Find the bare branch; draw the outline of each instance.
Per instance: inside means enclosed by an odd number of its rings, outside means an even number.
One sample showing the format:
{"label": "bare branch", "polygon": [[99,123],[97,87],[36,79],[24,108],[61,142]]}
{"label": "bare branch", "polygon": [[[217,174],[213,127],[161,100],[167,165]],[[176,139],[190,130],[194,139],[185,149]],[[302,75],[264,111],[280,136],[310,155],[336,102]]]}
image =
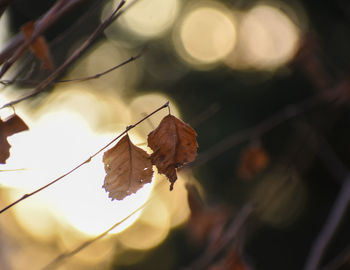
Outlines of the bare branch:
{"label": "bare branch", "polygon": [[328,245],[336,231],[342,219],[349,204],[350,200],[350,174],[348,174],[335,201],[328,217],[323,227],[318,236],[315,240],[312,246],[311,251],[306,261],[305,265],[303,269],[308,270],[316,270],[321,262],[323,256],[325,252]]}

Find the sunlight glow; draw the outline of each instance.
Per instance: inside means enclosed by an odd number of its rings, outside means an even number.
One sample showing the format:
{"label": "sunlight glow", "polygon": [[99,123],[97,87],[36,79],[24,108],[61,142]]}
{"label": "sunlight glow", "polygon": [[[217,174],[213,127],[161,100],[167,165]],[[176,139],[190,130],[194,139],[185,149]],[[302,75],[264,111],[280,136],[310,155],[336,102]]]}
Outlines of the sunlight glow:
{"label": "sunlight glow", "polygon": [[175,39],[176,49],[179,54],[186,62],[199,68],[206,68],[211,67],[216,63],[224,59],[234,48],[236,41],[236,27],[232,13],[227,12],[227,7],[216,2],[209,2],[203,1],[190,8],[188,13],[184,17],[175,35]]}
{"label": "sunlight glow", "polygon": [[[27,170],[14,174],[8,173],[7,175],[12,177],[1,179],[1,184],[23,189],[29,192],[45,184],[66,172],[86,159],[118,134],[98,134],[93,132],[84,110],[93,110],[94,114],[99,114],[98,97],[91,94],[86,96],[87,89],[78,90],[75,86],[67,91],[60,91],[55,98],[51,99],[41,109],[38,117],[28,132],[11,137],[10,142],[13,146],[11,157],[8,161],[8,167],[22,167],[26,166]],[[25,230],[37,230],[41,226],[45,226],[38,232],[45,237],[45,232],[52,234],[49,227],[53,228],[52,222],[42,222],[45,212],[40,219],[41,212],[39,208],[45,205],[53,209],[60,222],[65,221],[81,232],[91,235],[97,235],[128,215],[147,200],[152,188],[152,184],[145,185],[143,189],[122,201],[111,201],[102,186],[105,174],[101,155],[75,172],[29,200],[31,203],[24,202],[20,207],[14,207],[16,217]],[[115,232],[123,230],[137,219],[137,213],[132,218],[116,228]],[[18,199],[12,196],[9,200]],[[95,119],[91,114],[92,123]],[[39,216],[33,219],[32,215]],[[70,101],[63,102],[66,98]],[[94,107],[93,101],[97,104]]]}
{"label": "sunlight glow", "polygon": [[152,248],[156,246],[164,240],[168,233],[170,229],[170,213],[168,212],[164,201],[159,198],[156,194],[153,194],[149,204],[145,208],[142,213],[137,223],[135,223],[127,229],[121,233],[118,237],[122,244],[130,248],[143,250]]}

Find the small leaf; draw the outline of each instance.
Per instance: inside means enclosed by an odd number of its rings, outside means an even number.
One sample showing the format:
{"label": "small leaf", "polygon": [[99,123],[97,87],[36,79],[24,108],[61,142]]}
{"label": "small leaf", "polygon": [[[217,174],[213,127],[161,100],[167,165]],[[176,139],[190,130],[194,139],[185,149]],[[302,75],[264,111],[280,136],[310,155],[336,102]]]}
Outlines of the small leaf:
{"label": "small leaf", "polygon": [[256,174],[260,173],[263,169],[265,169],[269,162],[269,156],[262,146],[259,143],[258,145],[254,145],[250,146],[243,151],[241,155],[239,169],[238,168],[238,173],[240,177],[245,179],[249,179],[253,178]]}
{"label": "small leaf", "polygon": [[[33,54],[41,61],[43,70],[44,69],[53,70],[54,66],[52,60],[52,59],[49,48],[45,39],[43,36],[40,36],[34,40],[30,45],[30,48]],[[35,28],[35,24],[32,20],[22,26],[21,29],[26,41],[30,40],[33,34]]]}
{"label": "small leaf", "polygon": [[108,192],[110,198],[120,200],[133,193],[135,193],[145,184],[151,182],[153,174],[152,165],[148,154],[143,150],[132,143],[129,138],[128,133],[112,148],[104,153],[103,160],[105,166],[105,170],[107,174],[105,178],[103,187]]}
{"label": "small leaf", "polygon": [[185,163],[194,161],[197,153],[198,144],[196,140],[197,134],[191,126],[171,115],[166,115],[162,120],[158,127],[149,134],[148,135],[148,145],[153,151],[151,158],[152,163],[157,167],[159,173],[166,175],[171,183],[170,190],[172,190],[174,184],[177,179],[176,168],[180,167]]}
{"label": "small leaf", "polygon": [[29,129],[27,125],[25,123],[18,115],[14,114],[8,118],[4,121],[0,119],[0,162],[1,164],[5,164],[10,155],[9,151],[11,146],[7,141],[7,137],[12,135]]}

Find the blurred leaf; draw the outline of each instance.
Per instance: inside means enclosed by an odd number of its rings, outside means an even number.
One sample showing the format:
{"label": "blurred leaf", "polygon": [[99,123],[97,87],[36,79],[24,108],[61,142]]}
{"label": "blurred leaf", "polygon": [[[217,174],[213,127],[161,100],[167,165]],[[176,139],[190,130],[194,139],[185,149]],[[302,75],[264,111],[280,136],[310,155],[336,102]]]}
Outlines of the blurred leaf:
{"label": "blurred leaf", "polygon": [[162,120],[157,128],[148,134],[148,146],[154,151],[151,156],[151,161],[157,168],[159,173],[166,175],[171,183],[170,190],[172,190],[174,184],[177,179],[176,168],[180,167],[185,163],[194,161],[197,153],[198,144],[196,140],[197,134],[191,126],[172,115],[167,115]]}
{"label": "blurred leaf", "polygon": [[255,146],[255,144],[243,150],[243,151],[240,158],[240,164],[238,169],[238,173],[240,177],[246,179],[250,179],[257,175],[259,173],[264,169],[265,169],[269,162],[269,156],[262,146],[260,144]]}
{"label": "blurred leaf", "polygon": [[[54,68],[50,51],[46,41],[44,37],[40,36],[34,40],[30,45],[30,48],[33,54],[41,61],[43,70],[44,69],[53,70]],[[22,26],[21,29],[26,41],[30,40],[32,36],[35,29],[35,24],[32,20]]]}
{"label": "blurred leaf", "polygon": [[105,170],[107,174],[105,178],[103,187],[108,192],[110,198],[114,199],[121,200],[132,193],[136,193],[145,183],[150,183],[153,175],[152,165],[148,154],[143,150],[132,143],[129,138],[128,133],[112,148],[104,153],[103,157],[103,161],[105,165]]}

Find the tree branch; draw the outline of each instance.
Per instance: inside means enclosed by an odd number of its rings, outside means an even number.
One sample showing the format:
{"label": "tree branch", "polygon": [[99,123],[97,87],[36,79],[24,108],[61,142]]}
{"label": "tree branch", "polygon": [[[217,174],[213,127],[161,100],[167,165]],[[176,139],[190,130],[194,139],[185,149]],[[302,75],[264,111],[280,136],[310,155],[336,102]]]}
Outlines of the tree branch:
{"label": "tree branch", "polygon": [[338,196],[336,200],[333,205],[332,209],[321,231],[315,240],[312,246],[311,251],[305,263],[304,270],[316,270],[321,262],[323,256],[325,252],[328,245],[336,231],[346,211],[350,201],[350,174],[348,174],[342,186]]}

